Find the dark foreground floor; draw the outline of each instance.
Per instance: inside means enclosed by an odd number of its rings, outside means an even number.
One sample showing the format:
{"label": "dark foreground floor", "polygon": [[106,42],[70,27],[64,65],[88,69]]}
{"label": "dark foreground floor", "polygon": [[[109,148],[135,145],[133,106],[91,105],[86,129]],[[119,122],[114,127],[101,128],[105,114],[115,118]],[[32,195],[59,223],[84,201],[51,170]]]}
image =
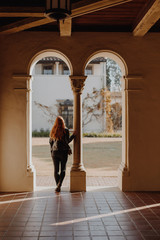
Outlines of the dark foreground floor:
{"label": "dark foreground floor", "polygon": [[149,239],[160,239],[160,193],[138,192],[124,193],[115,188],[111,189],[106,189],[102,188],[97,190],[92,188],[85,193],[70,193],[64,188],[60,194],[55,194],[53,188],[46,188],[32,193],[6,194],[0,194],[0,239],[8,239],[17,240],[21,239],[42,240],[83,240],[119,240],[126,239],[130,240]]}

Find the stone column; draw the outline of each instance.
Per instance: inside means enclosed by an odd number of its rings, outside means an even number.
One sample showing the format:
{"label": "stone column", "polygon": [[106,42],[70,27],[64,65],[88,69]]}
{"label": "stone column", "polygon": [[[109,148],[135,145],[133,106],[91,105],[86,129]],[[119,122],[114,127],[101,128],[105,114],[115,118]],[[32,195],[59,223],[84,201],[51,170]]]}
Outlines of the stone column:
{"label": "stone column", "polygon": [[70,180],[70,190],[71,192],[82,191],[86,191],[86,172],[83,165],[82,146],[82,104],[81,97],[82,91],[84,87],[84,83],[86,78],[86,76],[70,76],[71,86],[73,91],[74,97],[74,129],[77,132],[73,147],[73,164],[71,169]]}
{"label": "stone column", "polygon": [[136,95],[142,94],[143,87],[144,85],[143,81],[143,77],[138,75],[127,75],[122,81],[122,161],[119,167],[118,173],[119,183],[119,188],[124,191],[128,191],[131,190],[130,173],[130,148],[129,129],[130,121],[129,114],[130,110],[129,105],[131,105],[130,102],[130,98],[135,98]]}
{"label": "stone column", "polygon": [[56,68],[56,75],[59,75],[59,62],[55,62]]}
{"label": "stone column", "polygon": [[[36,174],[35,171],[35,169],[32,162],[32,77],[30,76],[27,80],[27,92],[26,90],[27,96],[26,94],[27,102],[27,170],[28,176],[33,175],[33,173]],[[36,179],[34,176],[34,180],[33,185],[35,189],[36,183]]]}
{"label": "stone column", "polygon": [[25,142],[25,151],[26,160],[24,157],[23,161],[27,160],[26,161],[25,166],[26,164],[26,175],[23,175],[27,178],[23,181],[26,181],[24,185],[23,183],[24,189],[21,190],[28,189],[29,191],[33,191],[35,189],[36,183],[36,172],[32,163],[32,96],[31,92],[32,86],[32,79],[30,75],[16,74],[17,75],[13,75],[14,83],[14,90],[17,96],[17,100],[19,97],[19,101],[25,101],[25,110],[26,108],[25,115],[25,122],[23,131],[25,131],[26,139],[24,140]]}
{"label": "stone column", "polygon": [[[13,134],[13,138],[14,139],[10,138],[11,144],[11,151],[6,150],[9,155],[5,160],[5,164],[3,164],[3,168],[1,176],[3,184],[1,188],[2,191],[10,192],[33,191],[35,186],[35,172],[34,168],[32,164],[32,149],[31,126],[31,80],[31,76],[27,74],[13,74],[12,79],[12,85],[11,94],[8,95],[8,97],[12,97],[13,105],[12,103],[13,108],[11,112],[12,122],[8,129],[12,129],[16,130],[15,137]],[[12,159],[12,161],[9,160]]]}

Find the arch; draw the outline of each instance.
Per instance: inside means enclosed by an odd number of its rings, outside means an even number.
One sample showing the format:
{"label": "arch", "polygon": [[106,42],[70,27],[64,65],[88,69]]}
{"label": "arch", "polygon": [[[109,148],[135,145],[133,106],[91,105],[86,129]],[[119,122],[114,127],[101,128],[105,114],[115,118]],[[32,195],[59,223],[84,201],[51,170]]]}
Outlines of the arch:
{"label": "arch", "polygon": [[98,57],[106,57],[106,56],[111,59],[115,61],[119,66],[120,67],[122,72],[122,76],[127,76],[128,74],[128,68],[126,63],[124,59],[117,53],[113,51],[109,50],[101,50],[96,52],[95,52],[87,58],[87,59],[83,67],[83,74],[85,71],[85,69],[88,63],[94,59]]}
{"label": "arch", "polygon": [[27,122],[26,120],[27,125],[26,129],[27,147],[27,170],[28,174],[32,174],[33,178],[33,190],[35,189],[36,185],[36,180],[35,182],[36,176],[36,172],[33,165],[32,160],[32,117],[32,83],[33,77],[32,79],[33,70],[35,66],[38,61],[45,57],[56,57],[62,59],[67,65],[70,71],[70,74],[73,74],[73,68],[71,62],[67,56],[61,52],[57,50],[51,49],[46,49],[37,53],[33,56],[29,62],[27,70],[27,74],[30,75],[27,81],[27,86],[29,90],[27,92]]}
{"label": "arch", "polygon": [[126,88],[127,84],[128,67],[124,59],[117,53],[113,51],[109,50],[102,50],[95,52],[88,57],[83,67],[83,74],[85,73],[85,69],[88,63],[94,59],[100,57],[107,57],[115,61],[119,66],[121,70],[122,74],[121,82],[122,84],[122,131],[122,160],[118,170],[118,184],[121,190],[122,188],[123,190],[123,177],[129,175],[129,168],[128,149],[129,144],[128,129],[128,92]]}
{"label": "arch", "polygon": [[67,65],[70,71],[71,76],[73,73],[73,68],[71,62],[67,56],[61,52],[57,50],[51,49],[47,49],[42,51],[41,51],[34,55],[30,61],[28,67],[28,71],[27,71],[29,75],[32,75],[32,72],[35,65],[38,61],[45,57],[51,56],[59,58],[63,60]]}

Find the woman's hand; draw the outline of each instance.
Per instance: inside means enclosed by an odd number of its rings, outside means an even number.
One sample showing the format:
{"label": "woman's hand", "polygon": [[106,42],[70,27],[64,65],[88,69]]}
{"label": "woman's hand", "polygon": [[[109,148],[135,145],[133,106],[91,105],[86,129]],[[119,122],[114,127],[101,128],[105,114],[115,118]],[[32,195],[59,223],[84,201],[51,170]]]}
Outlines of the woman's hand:
{"label": "woman's hand", "polygon": [[76,136],[77,135],[77,131],[73,131],[73,135]]}

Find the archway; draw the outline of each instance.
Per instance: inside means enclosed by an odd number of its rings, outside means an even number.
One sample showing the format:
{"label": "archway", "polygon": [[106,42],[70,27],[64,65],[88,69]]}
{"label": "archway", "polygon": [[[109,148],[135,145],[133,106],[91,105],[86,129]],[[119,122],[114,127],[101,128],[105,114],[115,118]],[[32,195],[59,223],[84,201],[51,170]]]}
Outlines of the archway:
{"label": "archway", "polygon": [[[56,89],[57,84],[53,83],[53,79],[51,79],[51,75],[55,74],[54,80],[57,76],[57,78],[63,80],[63,83],[60,80],[61,87],[58,88],[64,89],[63,88],[63,84],[65,84],[64,82],[68,79],[67,83],[67,87],[70,86],[69,79],[69,75],[72,74],[73,70],[72,65],[69,59],[62,53],[56,50],[52,50],[48,49],[50,50],[45,50],[36,54],[31,60],[29,64],[28,70],[31,77],[28,81],[29,89],[31,90],[28,94],[27,109],[27,147],[28,161],[27,165],[28,171],[30,171],[34,172],[34,188],[36,185],[36,172],[34,166],[32,162],[32,82],[35,84],[36,80],[38,84],[38,79],[40,80],[38,85],[34,88],[36,93],[40,95],[40,91],[36,91],[37,86],[38,87],[42,89],[41,90],[43,94],[43,99],[45,96],[45,94],[48,101],[52,100],[52,104],[55,99],[51,100],[52,96],[49,97],[48,92],[45,93],[45,84],[50,84],[50,87],[47,89],[51,92],[52,91],[56,93],[55,87]],[[43,70],[43,72],[40,79],[40,74],[36,76],[35,68],[38,74],[39,73],[38,71],[37,64],[39,64]],[[37,103],[38,108],[40,105],[43,112],[43,108],[48,108],[50,107],[46,103],[42,104],[39,102],[33,101]],[[60,75],[64,74],[64,68],[62,70],[62,66],[57,66],[61,64],[64,67],[64,63],[67,67],[68,71],[67,76],[62,76]],[[58,64],[53,64],[55,65],[52,70],[49,67],[49,63],[53,62]],[[45,81],[45,83],[42,83],[42,77],[44,80],[45,76],[47,76],[47,81]],[[56,112],[54,116],[59,115],[59,109],[57,109],[57,114]],[[62,99],[60,100],[65,102],[66,99]],[[63,94],[67,99],[66,94]],[[59,105],[61,105],[61,102],[58,102]],[[39,129],[41,125],[39,122]],[[48,141],[46,145],[49,145]],[[48,61],[47,63],[46,65],[46,61]],[[35,78],[34,83],[33,81]],[[40,85],[41,82],[41,87]]]}
{"label": "archway", "polygon": [[[129,171],[128,156],[127,150],[128,148],[128,125],[127,121],[128,117],[127,111],[128,113],[127,104],[128,104],[126,88],[126,76],[128,75],[128,71],[127,66],[124,60],[120,55],[115,52],[108,50],[103,50],[96,52],[89,56],[85,63],[83,70],[83,71],[85,75],[86,67],[90,65],[87,65],[92,62],[96,59],[101,59],[99,58],[106,59],[110,59],[114,61],[118,65],[121,70],[121,83],[122,103],[122,158],[121,163],[118,170],[118,178],[119,176],[118,183],[119,186],[122,190],[122,175],[125,171],[125,173]],[[106,86],[103,80],[102,88],[106,87]],[[88,67],[87,69],[91,71],[92,70]],[[87,84],[87,80],[86,78],[86,82]]]}

